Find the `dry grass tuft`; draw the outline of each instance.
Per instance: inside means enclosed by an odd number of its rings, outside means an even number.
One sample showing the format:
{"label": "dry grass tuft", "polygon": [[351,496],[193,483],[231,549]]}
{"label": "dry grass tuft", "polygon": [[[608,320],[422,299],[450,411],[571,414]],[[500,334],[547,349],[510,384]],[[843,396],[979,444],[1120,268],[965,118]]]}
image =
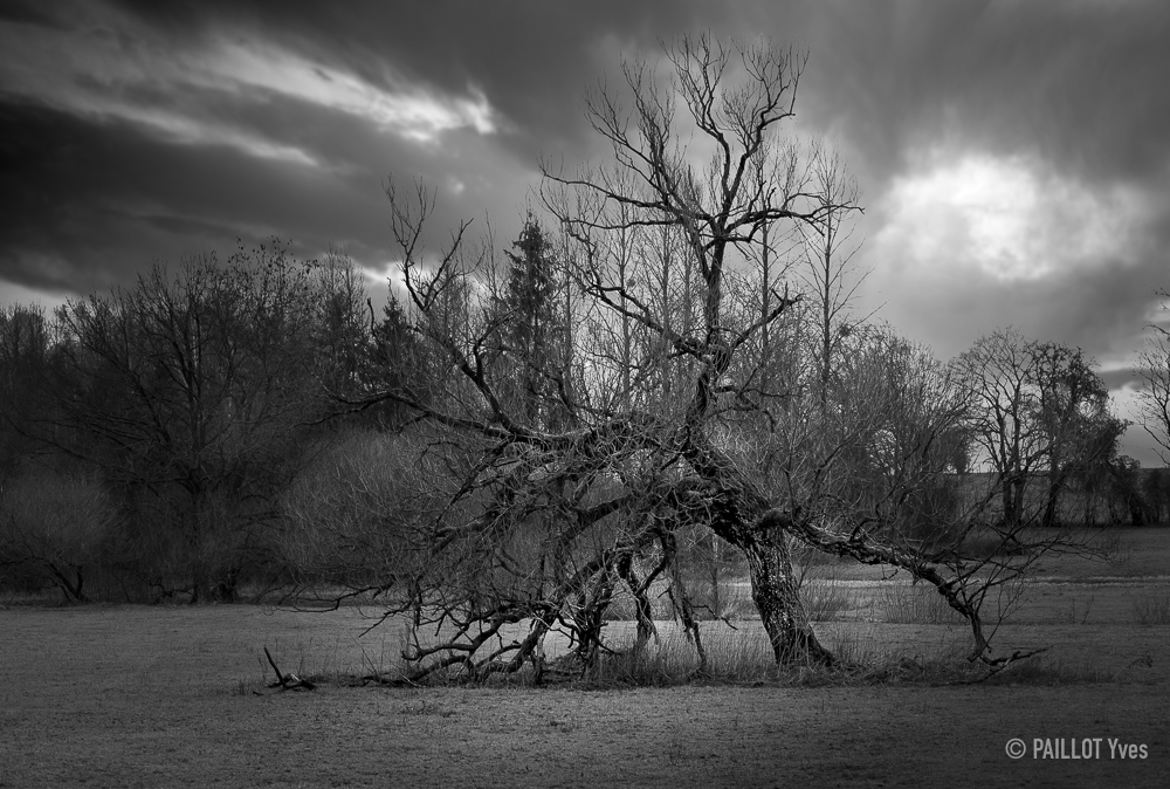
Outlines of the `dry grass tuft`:
{"label": "dry grass tuft", "polygon": [[1149,626],[1170,624],[1170,593],[1163,593],[1155,595],[1147,595],[1135,598],[1132,602],[1132,609],[1135,620],[1140,625]]}
{"label": "dry grass tuft", "polygon": [[957,614],[934,588],[923,585],[885,584],[879,588],[874,598],[875,618],[888,623],[903,624],[951,624],[958,621]]}

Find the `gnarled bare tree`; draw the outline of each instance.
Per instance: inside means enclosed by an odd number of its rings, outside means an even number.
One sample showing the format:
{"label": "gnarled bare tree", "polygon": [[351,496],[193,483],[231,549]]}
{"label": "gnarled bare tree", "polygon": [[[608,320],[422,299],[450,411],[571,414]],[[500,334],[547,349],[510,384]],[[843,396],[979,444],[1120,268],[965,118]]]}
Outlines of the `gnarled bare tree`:
{"label": "gnarled bare tree", "polygon": [[[561,385],[541,389],[561,414],[556,431],[525,417],[541,409],[509,401],[497,361],[509,351],[499,312],[484,308],[476,288],[488,256],[467,249],[468,224],[460,225],[441,254],[427,258],[420,242],[434,196],[422,186],[406,195],[391,184],[392,229],[402,251],[403,279],[419,335],[450,375],[446,398],[426,400],[407,385],[372,393],[363,403],[393,400],[417,414],[424,433],[435,498],[400,528],[413,535],[397,584],[410,593],[387,613],[411,612],[416,637],[428,626],[433,638],[414,641],[406,656],[419,664],[417,675],[456,664],[475,674],[542,663],[542,642],[553,629],[566,631],[586,668],[606,646],[600,637],[602,618],[619,594],[633,599],[640,646],[653,635],[648,590],[665,584],[703,662],[700,629],[679,563],[678,535],[685,526],[706,528],[744,554],[756,604],[776,661],[830,663],[835,659],[817,640],[797,593],[788,540],[865,563],[892,565],[931,585],[973,626],[975,658],[992,661],[979,610],[987,593],[987,561],[965,557],[953,540],[940,545],[906,537],[901,520],[916,492],[950,467],[943,439],[963,422],[965,403],[939,368],[902,344],[857,338],[858,362],[827,391],[823,365],[800,351],[760,354],[761,336],[781,337],[799,297],[766,277],[763,305],[749,276],[755,247],[795,226],[812,235],[836,232],[845,213],[856,210],[849,190],[831,190],[782,134],[792,119],[804,57],[789,50],[720,47],[706,36],[682,41],[667,50],[668,75],[639,63],[623,68],[629,104],[603,89],[587,105],[593,127],[612,147],[612,165],[571,172],[544,167],[542,198],[566,237],[559,264],[570,299],[571,350],[543,376]],[[462,322],[447,321],[452,297],[462,305]]]}

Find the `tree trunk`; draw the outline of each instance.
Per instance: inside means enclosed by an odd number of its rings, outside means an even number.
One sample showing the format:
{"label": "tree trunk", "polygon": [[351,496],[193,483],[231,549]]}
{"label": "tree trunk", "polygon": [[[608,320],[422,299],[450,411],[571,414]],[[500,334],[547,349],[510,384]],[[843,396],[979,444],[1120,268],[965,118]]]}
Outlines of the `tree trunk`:
{"label": "tree trunk", "polygon": [[43,560],[47,566],[65,597],[66,602],[85,603],[90,601],[83,591],[84,579],[81,565],[72,565],[72,573],[67,569],[62,569],[52,562],[47,560]]}
{"label": "tree trunk", "polygon": [[1012,492],[1012,485],[1010,476],[1006,474],[1002,476],[1001,485],[1001,493],[1003,504],[1003,518],[1004,526],[1009,529],[1015,526],[1014,513],[1014,498]]}
{"label": "tree trunk", "polygon": [[744,547],[749,566],[753,597],[772,648],[777,665],[806,664],[832,665],[834,661],[832,654],[820,644],[810,625],[799,595],[795,576],[792,568],[787,542],[782,532],[775,530],[759,536]]}
{"label": "tree trunk", "polygon": [[723,617],[723,604],[720,586],[721,582],[720,563],[720,553],[719,538],[712,532],[709,537],[711,549],[709,570],[711,590],[710,601],[712,616],[718,618]]}
{"label": "tree trunk", "polygon": [[201,559],[197,558],[193,561],[191,572],[191,580],[192,594],[190,602],[193,606],[210,598],[208,587],[208,576],[204,564]]}
{"label": "tree trunk", "polygon": [[1058,501],[1062,485],[1061,481],[1050,481],[1044,514],[1042,522],[1042,526],[1046,528],[1054,526]]}
{"label": "tree trunk", "polygon": [[777,665],[806,664],[833,665],[834,655],[819,643],[809,623],[792,566],[786,528],[791,522],[771,507],[768,498],[749,480],[744,478],[724,455],[708,442],[696,441],[689,448],[688,459],[694,469],[712,485],[703,501],[703,508],[715,533],[745,553],[748,562],[753,598],[770,642]]}
{"label": "tree trunk", "polygon": [[657,638],[657,631],[653,621],[653,611],[647,592],[648,582],[639,579],[633,567],[631,555],[627,553],[623,555],[617,564],[617,570],[620,576],[626,584],[634,600],[635,606],[636,632],[635,652],[640,653],[652,637]]}

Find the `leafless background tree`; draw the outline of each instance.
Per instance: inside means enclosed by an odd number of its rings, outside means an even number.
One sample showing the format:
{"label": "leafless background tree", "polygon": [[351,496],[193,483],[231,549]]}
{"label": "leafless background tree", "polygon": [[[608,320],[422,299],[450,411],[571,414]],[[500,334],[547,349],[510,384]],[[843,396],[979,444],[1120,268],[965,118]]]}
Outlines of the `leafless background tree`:
{"label": "leafless background tree", "polygon": [[[1138,394],[1141,411],[1140,422],[1149,435],[1158,443],[1164,463],[1170,456],[1170,330],[1153,323],[1147,346],[1141,354],[1139,370],[1144,386]],[[1166,298],[1170,297],[1163,291],[1162,296]]]}

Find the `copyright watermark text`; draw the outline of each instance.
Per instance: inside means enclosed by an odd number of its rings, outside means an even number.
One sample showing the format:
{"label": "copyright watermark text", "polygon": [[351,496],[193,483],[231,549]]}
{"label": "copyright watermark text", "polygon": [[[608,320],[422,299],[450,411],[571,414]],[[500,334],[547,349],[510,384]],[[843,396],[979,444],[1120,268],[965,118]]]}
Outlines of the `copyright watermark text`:
{"label": "copyright watermark text", "polygon": [[1150,754],[1146,743],[1133,743],[1110,737],[1070,737],[1068,738],[1033,738],[1029,741],[1019,738],[1013,738],[1006,741],[1004,751],[1009,758],[1017,760],[1029,757],[1034,760],[1146,760]]}

